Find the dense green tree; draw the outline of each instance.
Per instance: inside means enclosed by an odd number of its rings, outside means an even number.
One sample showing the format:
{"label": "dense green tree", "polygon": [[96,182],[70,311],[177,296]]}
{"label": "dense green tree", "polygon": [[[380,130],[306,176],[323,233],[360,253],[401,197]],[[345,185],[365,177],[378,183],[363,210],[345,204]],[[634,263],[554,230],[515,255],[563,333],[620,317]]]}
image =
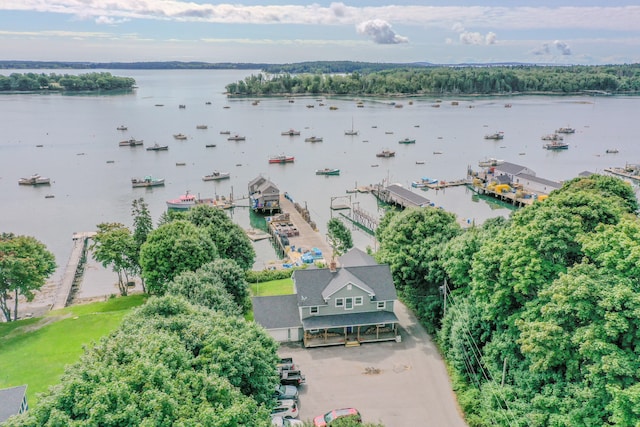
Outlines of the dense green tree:
{"label": "dense green tree", "polygon": [[[135,245],[135,265],[137,274],[141,275],[142,269],[140,263],[140,250],[142,246],[146,241],[149,234],[153,229],[153,222],[147,204],[142,197],[132,202],[133,230],[133,238]],[[143,291],[146,291],[146,285],[143,277],[142,282]]]}
{"label": "dense green tree", "polygon": [[[27,301],[32,301],[35,296],[34,292],[42,288],[46,280],[54,271],[56,266],[54,254],[47,250],[46,246],[31,236],[19,236],[9,233],[1,233],[0,238],[0,309],[4,315],[7,322],[18,319],[19,296],[24,296]],[[13,297],[13,319],[10,302]]]}
{"label": "dense green tree", "polygon": [[121,295],[126,296],[128,291],[129,275],[137,273],[136,249],[136,245],[130,230],[120,223],[102,223],[97,225],[98,230],[95,236],[92,238],[93,242],[90,248],[94,259],[102,264],[105,268],[109,266],[118,274],[118,287]]}
{"label": "dense green tree", "polygon": [[224,210],[206,205],[199,205],[189,210],[186,218],[197,226],[206,230],[217,247],[221,258],[233,259],[239,266],[245,270],[251,269],[255,259],[255,252],[249,239],[240,226],[234,223]]}
{"label": "dense green tree", "polygon": [[245,311],[251,310],[250,291],[249,286],[247,282],[244,270],[232,259],[217,259],[212,262],[204,265],[197,271],[204,279],[222,284],[223,288],[231,295],[237,305]]}
{"label": "dense green tree", "polygon": [[389,264],[397,289],[408,304],[417,311],[422,318],[428,331],[433,333],[438,326],[442,310],[442,297],[440,290],[446,276],[441,257],[445,245],[454,237],[461,233],[461,228],[457,223],[454,215],[443,210],[432,208],[415,208],[397,212],[390,212],[382,219],[376,232],[381,247],[376,255],[378,262]]}
{"label": "dense green tree", "polygon": [[237,351],[233,351],[235,371],[251,370],[256,375],[262,375],[250,364],[257,361],[249,355],[265,355],[265,363],[272,363],[270,374],[261,378],[270,381],[277,381],[273,367],[275,356],[275,343],[271,343],[266,353],[252,348],[262,345],[261,341],[243,333],[243,328],[252,328],[248,323],[230,325],[225,316],[192,307],[182,300],[170,299],[157,300],[128,316],[121,329],[87,350],[78,363],[68,367],[62,377],[60,385],[52,387],[36,406],[21,416],[15,417],[6,424],[11,427],[42,426],[165,426],[266,427],[270,426],[269,407],[243,392],[238,386],[231,383],[237,377],[234,371],[221,369],[225,364],[204,355],[198,351],[209,352],[219,342],[210,334],[227,333],[218,340],[236,341],[232,329],[237,328],[239,345],[245,347],[249,356],[238,357]]}
{"label": "dense green tree", "polygon": [[173,295],[182,296],[191,303],[201,305],[219,312],[232,316],[237,316],[242,314],[242,309],[236,302],[233,297],[226,289],[224,285],[217,275],[212,275],[205,273],[200,269],[195,272],[187,271],[180,274],[169,283],[167,293]]}
{"label": "dense green tree", "polygon": [[142,246],[140,252],[140,264],[142,268],[142,274],[147,282],[147,289],[150,294],[163,294],[168,283],[181,272],[188,271],[194,271],[204,264],[217,258],[218,254],[216,246],[207,232],[187,221],[181,220],[176,220],[163,225],[149,233],[147,240]]}
{"label": "dense green tree", "polygon": [[329,243],[333,250],[335,256],[341,256],[353,247],[352,235],[349,229],[344,224],[344,223],[337,218],[331,218],[327,224],[327,235]]}

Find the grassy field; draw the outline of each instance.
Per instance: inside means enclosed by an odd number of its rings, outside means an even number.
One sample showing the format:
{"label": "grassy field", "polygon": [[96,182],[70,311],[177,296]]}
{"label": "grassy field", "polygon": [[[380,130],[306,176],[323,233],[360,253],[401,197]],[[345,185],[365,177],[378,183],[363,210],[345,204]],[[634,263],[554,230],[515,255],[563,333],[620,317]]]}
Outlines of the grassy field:
{"label": "grassy field", "polygon": [[[46,391],[50,385],[58,383],[66,365],[76,362],[83,351],[83,346],[87,346],[112,332],[121,324],[123,317],[134,308],[143,304],[147,296],[139,295],[125,297],[113,298],[103,302],[71,306],[61,310],[52,311],[43,317],[21,320],[16,322],[0,323],[0,388],[28,384],[27,393],[29,404],[34,405],[37,401],[37,393]],[[290,278],[251,285],[252,296],[284,295],[293,293],[293,283]],[[248,320],[252,320],[252,311],[248,315]]]}
{"label": "grassy field", "polygon": [[47,390],[48,386],[57,383],[65,365],[76,362],[83,351],[83,346],[95,342],[117,328],[121,323],[124,316],[133,308],[142,304],[147,297],[140,295],[126,297],[114,298],[104,302],[73,306],[50,312],[45,317],[0,324],[0,388],[28,384],[27,392],[29,404],[33,405],[37,400],[36,394]]}
{"label": "grassy field", "polygon": [[251,284],[251,292],[253,296],[263,296],[286,295],[293,293],[293,282],[291,278],[277,280],[255,284]]}

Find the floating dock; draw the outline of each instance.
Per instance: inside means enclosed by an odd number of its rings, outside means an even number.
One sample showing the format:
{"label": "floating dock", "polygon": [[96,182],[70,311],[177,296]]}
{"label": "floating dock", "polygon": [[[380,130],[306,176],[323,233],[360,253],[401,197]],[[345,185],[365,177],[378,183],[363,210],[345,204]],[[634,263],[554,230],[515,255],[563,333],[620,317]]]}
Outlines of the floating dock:
{"label": "floating dock", "polygon": [[392,184],[386,187],[381,184],[373,186],[372,192],[377,198],[385,203],[398,205],[403,208],[420,207],[430,206],[431,204],[430,200],[398,184]]}

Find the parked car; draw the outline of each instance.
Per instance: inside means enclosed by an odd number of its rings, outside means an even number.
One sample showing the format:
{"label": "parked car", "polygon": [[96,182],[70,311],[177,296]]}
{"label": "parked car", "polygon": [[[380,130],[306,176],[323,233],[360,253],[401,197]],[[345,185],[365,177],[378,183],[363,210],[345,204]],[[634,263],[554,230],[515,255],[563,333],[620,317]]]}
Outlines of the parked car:
{"label": "parked car", "polygon": [[326,414],[315,417],[313,422],[315,427],[321,427],[330,426],[333,421],[340,418],[353,417],[360,423],[362,422],[361,416],[358,410],[354,408],[343,408],[341,409],[335,409],[326,413]]}
{"label": "parked car", "polygon": [[274,397],[278,400],[285,400],[289,399],[298,400],[299,395],[298,391],[296,387],[291,385],[280,385],[275,388]]}
{"label": "parked car", "polygon": [[271,414],[272,417],[277,416],[284,418],[297,418],[299,415],[299,413],[296,400],[288,399],[290,400],[278,400],[276,406],[272,409]]}
{"label": "parked car", "polygon": [[283,371],[288,370],[297,370],[296,366],[293,362],[293,358],[287,357],[289,358],[281,358],[278,364],[277,363],[277,368],[280,373]]}
{"label": "parked car", "polygon": [[300,371],[294,370],[290,370],[286,371],[281,371],[280,376],[280,383],[283,385],[289,385],[298,386],[305,383],[306,379],[304,375]]}
{"label": "parked car", "polygon": [[280,416],[273,416],[272,419],[272,426],[277,427],[285,427],[304,426],[304,422],[300,420],[289,418],[284,418]]}

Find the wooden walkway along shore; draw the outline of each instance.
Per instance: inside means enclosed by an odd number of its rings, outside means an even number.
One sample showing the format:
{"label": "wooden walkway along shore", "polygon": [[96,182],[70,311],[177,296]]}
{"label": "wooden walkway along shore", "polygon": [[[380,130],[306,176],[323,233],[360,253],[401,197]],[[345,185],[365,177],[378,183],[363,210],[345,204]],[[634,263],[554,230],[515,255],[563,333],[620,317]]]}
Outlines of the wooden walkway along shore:
{"label": "wooden walkway along shore", "polygon": [[[286,214],[289,214],[289,218],[286,222],[292,224],[292,228],[297,229],[297,234],[286,236],[288,241],[289,245],[284,245],[281,239],[275,236],[274,241],[287,258],[288,256],[292,262],[301,262],[300,259],[305,250],[309,251],[313,248],[320,249],[326,263],[330,261],[332,254],[332,249],[326,240],[326,236],[315,230],[312,227],[302,216],[295,207],[294,202],[283,195],[280,195],[280,201],[281,211]],[[270,232],[274,235],[277,227],[272,221],[270,227]],[[295,251],[291,251],[291,247],[295,247]],[[298,252],[298,248],[301,248],[301,252]]]}
{"label": "wooden walkway along shore", "polygon": [[95,232],[83,232],[79,233],[74,233],[73,237],[74,245],[64,273],[57,289],[54,302],[51,308],[52,310],[64,308],[67,304],[70,297],[71,291],[78,272],[78,269],[82,262],[86,253],[88,240],[96,234]]}

